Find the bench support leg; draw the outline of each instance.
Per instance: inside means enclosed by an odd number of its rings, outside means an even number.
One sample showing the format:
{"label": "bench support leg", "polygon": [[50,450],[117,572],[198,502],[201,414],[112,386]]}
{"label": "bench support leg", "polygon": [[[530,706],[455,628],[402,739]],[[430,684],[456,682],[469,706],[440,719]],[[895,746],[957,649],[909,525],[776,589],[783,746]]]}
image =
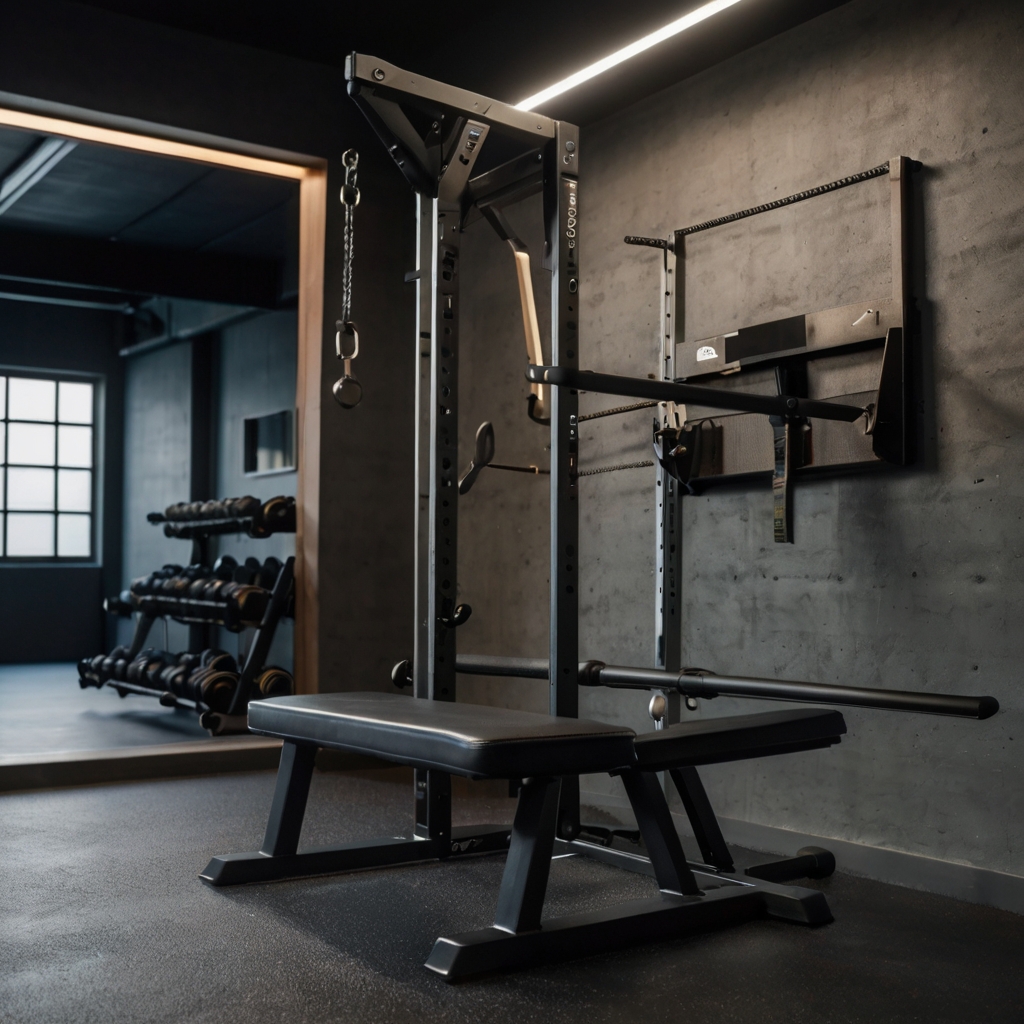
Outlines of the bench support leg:
{"label": "bench support leg", "polygon": [[733,872],[734,863],[723,836],[715,814],[696,769],[692,765],[670,770],[671,778],[679,793],[705,863],[725,872]]}
{"label": "bench support leg", "polygon": [[700,890],[688,865],[657,775],[628,769],[620,774],[644,841],[659,887],[662,891],[685,895],[697,895]]}
{"label": "bench support leg", "polygon": [[434,840],[446,845],[451,837],[451,775],[437,770],[416,769],[415,774],[415,834],[418,838]]}
{"label": "bench support leg", "polygon": [[309,744],[299,744],[286,741],[283,745],[276,786],[264,840],[260,852],[268,857],[294,854],[297,848],[316,756],[317,747]]}
{"label": "bench support leg", "polygon": [[[298,851],[298,845],[317,749],[316,745],[284,742],[276,786],[263,844],[258,852],[214,856],[199,877],[214,886],[244,884],[425,862],[459,856],[505,853],[509,848],[511,829],[506,825],[485,825],[450,828],[450,803],[444,799],[437,814],[431,819],[438,833],[429,837],[389,838]],[[439,791],[450,797],[450,775],[431,771],[440,786]],[[549,842],[547,857],[552,853]],[[539,897],[543,901],[543,885]]]}
{"label": "bench support leg", "polygon": [[550,778],[526,779],[521,789],[512,832],[511,842],[499,894],[495,923],[496,928],[515,934],[539,928],[550,868],[559,799],[559,781]]}
{"label": "bench support leg", "polygon": [[[621,774],[651,859],[578,841],[559,842],[560,849],[583,853],[590,846],[597,858],[615,864],[621,856],[637,863],[629,867],[655,876],[662,893],[650,899],[635,900],[596,911],[542,922],[540,918],[554,838],[557,787],[548,780],[530,780],[522,788],[494,926],[437,940],[425,966],[450,982],[478,974],[567,960],[678,936],[688,932],[734,924],[766,915],[815,926],[833,920],[824,896],[821,892],[691,870],[687,863],[662,790],[655,774],[629,770]],[[710,886],[701,891],[699,880]]]}

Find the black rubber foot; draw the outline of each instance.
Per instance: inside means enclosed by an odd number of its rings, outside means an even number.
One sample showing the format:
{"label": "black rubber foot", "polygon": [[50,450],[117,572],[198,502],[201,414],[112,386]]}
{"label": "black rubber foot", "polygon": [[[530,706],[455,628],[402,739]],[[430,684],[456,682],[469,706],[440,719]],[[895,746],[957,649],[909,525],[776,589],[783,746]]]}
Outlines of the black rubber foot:
{"label": "black rubber foot", "polygon": [[796,856],[749,867],[743,873],[748,876],[774,882],[783,882],[801,878],[819,879],[829,877],[834,873],[836,866],[834,855],[828,850],[818,847],[806,847],[799,850]]}

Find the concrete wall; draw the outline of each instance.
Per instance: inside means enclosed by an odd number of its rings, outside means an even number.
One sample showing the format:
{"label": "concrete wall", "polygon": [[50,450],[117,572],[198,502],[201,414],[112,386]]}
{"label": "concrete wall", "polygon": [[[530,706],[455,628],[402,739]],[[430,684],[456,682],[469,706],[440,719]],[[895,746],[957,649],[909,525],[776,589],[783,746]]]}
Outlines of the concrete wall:
{"label": "concrete wall", "polygon": [[[145,575],[165,564],[187,565],[190,561],[191,542],[165,537],[161,526],[148,523],[146,515],[189,497],[190,483],[191,412],[191,346],[184,342],[127,360],[125,398],[123,586],[127,587],[131,579]],[[170,621],[168,625],[168,651],[186,650],[188,646],[188,627]],[[158,623],[150,637],[149,645],[164,647],[163,627]],[[120,622],[121,643],[127,643],[133,627],[125,619]]]}
{"label": "concrete wall", "polygon": [[[1019,755],[1024,695],[1020,684],[1022,585],[1020,337],[1024,277],[1019,252],[1024,204],[1024,64],[1024,10],[1010,2],[886,4],[857,0],[587,131],[583,149],[588,207],[583,328],[588,366],[620,372],[655,370],[658,277],[655,262],[621,246],[624,233],[658,234],[876,165],[898,152],[925,163],[915,181],[916,297],[922,324],[919,359],[922,372],[921,460],[914,470],[799,485],[794,546],[772,544],[769,495],[754,489],[712,494],[684,503],[684,660],[730,672],[947,692],[992,693],[1004,710],[986,723],[850,710],[848,739],[839,750],[706,771],[714,801],[725,816],[1024,874],[1024,766]],[[692,252],[691,305],[687,337],[875,295],[886,260],[884,187],[860,186],[836,202],[702,240]],[[598,494],[584,521],[584,654],[651,659],[651,481],[591,483]],[[640,717],[640,699],[607,692],[585,696],[587,711]],[[756,705],[721,699],[700,713],[733,713]]]}
{"label": "concrete wall", "polygon": [[[547,657],[548,644],[549,477],[486,469],[481,473],[469,494],[460,499],[458,600],[470,604],[474,611],[469,621],[458,629],[460,651],[526,657]],[[461,322],[460,377],[460,470],[472,459],[475,431],[483,420],[491,421],[495,432],[495,463],[548,467],[549,429],[530,420],[527,414],[528,385],[524,376],[527,360],[514,259],[510,249],[482,219],[468,227],[462,249],[460,307]],[[507,210],[509,223],[530,249],[535,293],[545,352],[550,353],[550,275],[542,269],[543,235],[540,196]],[[542,681],[459,677],[459,699],[548,712],[548,685]]]}
{"label": "concrete wall", "polygon": [[[264,500],[277,495],[295,495],[297,475],[295,471],[255,476],[245,476],[243,464],[243,419],[294,408],[297,364],[297,315],[291,311],[281,311],[244,322],[222,331],[219,344],[218,401],[215,412],[217,479],[216,493],[220,496],[254,495]],[[264,560],[271,555],[283,560],[295,553],[294,535],[274,535],[264,541],[242,536],[223,536],[216,540],[216,554],[232,554],[240,563],[250,556]],[[293,662],[293,623],[288,618],[280,623],[267,661],[291,669]],[[223,633],[220,643],[230,651],[233,640]]]}
{"label": "concrete wall", "polygon": [[[1002,712],[985,722],[848,710],[849,737],[837,749],[704,770],[716,809],[728,818],[1024,876],[1024,695],[1019,678],[1024,642],[1018,625],[1024,600],[1020,504],[1023,462],[1020,338],[1024,283],[1020,252],[1024,214],[1024,10],[1017,4],[854,1],[582,132],[582,366],[642,376],[657,371],[660,284],[658,253],[623,246],[625,234],[657,235],[877,165],[898,153],[924,162],[914,184],[915,296],[922,326],[918,344],[920,460],[911,470],[798,484],[794,546],[773,544],[770,493],[762,487],[719,490],[685,502],[684,662],[727,672],[998,697]],[[690,249],[686,337],[697,338],[762,320],[865,299],[888,288],[887,185],[877,180],[825,199],[696,237]],[[527,478],[484,474],[461,508],[460,596],[481,610],[460,632],[461,650],[538,655],[546,649],[546,496]],[[650,469],[582,480],[581,656],[637,665],[653,664],[654,481]],[[500,459],[535,461],[539,444],[522,410],[521,347],[510,258],[485,225],[473,225],[466,240],[466,329],[462,372],[465,452],[479,418],[495,420]],[[637,413],[582,425],[581,466],[649,458],[650,416]],[[590,689],[581,695],[581,713],[650,729],[644,695]],[[540,709],[543,686],[467,681],[462,696]],[[721,698],[695,713],[716,716],[780,706]],[[585,799],[615,807],[616,784],[597,778],[585,781]],[[620,403],[611,397],[582,396],[582,412]],[[473,274],[485,279],[481,299],[469,296]]]}
{"label": "concrete wall", "polygon": [[34,565],[0,564],[0,662],[74,660],[104,648],[108,641],[106,617],[99,604],[106,589],[116,589],[120,578],[121,462],[121,431],[123,400],[123,372],[117,353],[122,315],[106,311],[52,306],[0,299],[0,365],[10,368],[77,371],[102,377],[101,430],[103,460],[97,506],[99,549],[94,564],[77,566],[39,563]]}

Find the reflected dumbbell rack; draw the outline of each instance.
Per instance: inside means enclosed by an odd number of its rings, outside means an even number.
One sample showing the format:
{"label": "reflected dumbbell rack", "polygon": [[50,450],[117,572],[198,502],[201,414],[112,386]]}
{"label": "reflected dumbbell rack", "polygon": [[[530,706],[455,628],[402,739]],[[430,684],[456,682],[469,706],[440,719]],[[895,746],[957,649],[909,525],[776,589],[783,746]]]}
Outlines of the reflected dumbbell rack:
{"label": "reflected dumbbell rack", "polygon": [[[126,617],[139,615],[130,645],[79,662],[79,680],[81,687],[108,687],[123,697],[133,694],[155,697],[162,704],[199,713],[201,725],[212,735],[246,731],[246,709],[250,700],[293,693],[295,681],[286,669],[265,665],[281,617],[294,617],[294,557],[283,562],[272,556],[262,562],[251,556],[241,565],[229,555],[219,557],[212,567],[208,563],[209,537],[220,534],[245,533],[256,539],[295,530],[295,498],[281,496],[264,502],[249,497],[177,504],[147,517],[151,523],[163,524],[165,535],[193,541],[192,565],[167,565],[133,581],[129,588],[103,602],[108,612]],[[189,625],[193,649],[179,654],[144,646],[158,618],[166,624],[169,619]],[[208,634],[214,625],[239,634],[251,629],[254,633],[245,653],[236,660],[230,653],[211,647]]]}

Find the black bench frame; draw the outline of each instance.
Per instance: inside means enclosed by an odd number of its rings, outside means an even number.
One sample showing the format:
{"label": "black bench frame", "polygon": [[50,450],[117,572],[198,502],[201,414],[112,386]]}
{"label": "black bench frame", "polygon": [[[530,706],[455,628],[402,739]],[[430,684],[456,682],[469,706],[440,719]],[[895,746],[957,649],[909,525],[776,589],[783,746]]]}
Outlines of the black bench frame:
{"label": "black bench frame", "polygon": [[[214,857],[200,876],[214,886],[268,881],[446,859],[450,857],[508,851],[493,926],[437,940],[425,966],[450,982],[490,971],[522,968],[675,937],[691,931],[769,916],[812,926],[833,920],[824,895],[820,891],[777,884],[783,879],[808,874],[806,858],[777,862],[774,882],[732,874],[732,862],[705,795],[706,818],[698,839],[707,860],[728,862],[724,871],[687,861],[657,774],[628,768],[620,773],[646,847],[647,857],[577,841],[557,843],[556,834],[561,779],[544,777],[523,780],[513,826],[455,829],[447,840],[414,837],[371,840],[298,852],[298,843],[318,746],[285,741],[264,842],[259,852]],[[552,857],[559,846],[559,852],[582,853],[654,877],[659,891],[656,896],[540,923]],[[671,772],[678,783],[696,769],[683,767]]]}

